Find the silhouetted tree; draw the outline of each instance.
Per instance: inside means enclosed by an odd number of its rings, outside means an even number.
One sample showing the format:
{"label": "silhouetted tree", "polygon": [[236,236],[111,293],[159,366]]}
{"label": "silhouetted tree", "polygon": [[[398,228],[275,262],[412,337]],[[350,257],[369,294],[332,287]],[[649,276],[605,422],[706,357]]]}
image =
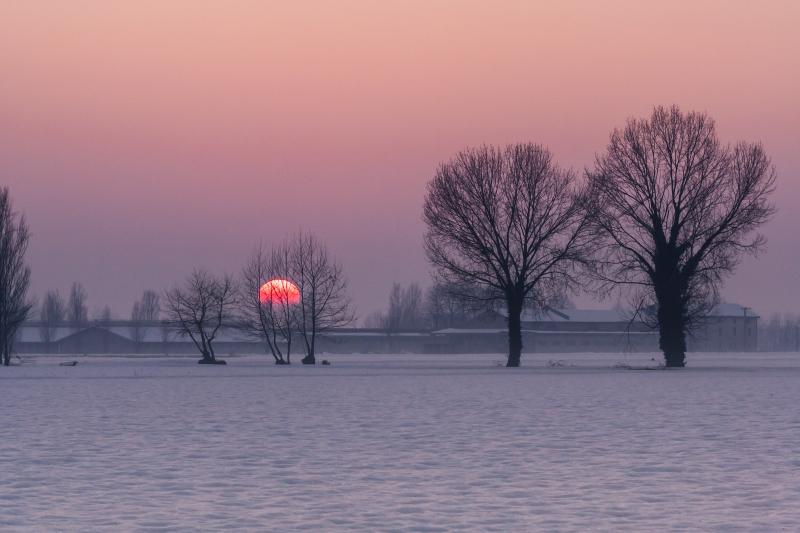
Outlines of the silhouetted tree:
{"label": "silhouetted tree", "polygon": [[302,359],[303,364],[315,364],[316,336],[333,328],[343,327],[353,322],[354,316],[351,307],[351,302],[347,294],[347,281],[344,276],[341,265],[330,256],[326,246],[310,233],[301,232],[291,238],[290,245],[291,249],[292,277],[300,292],[301,304],[298,310],[298,328],[305,346],[306,356]]}
{"label": "silhouetted tree", "polygon": [[77,329],[85,326],[88,322],[88,317],[87,294],[83,286],[78,282],[74,282],[71,287],[70,293],[66,308],[67,320]]}
{"label": "silhouetted tree", "polygon": [[40,319],[41,323],[40,330],[40,336],[43,342],[48,345],[47,349],[50,350],[50,344],[54,339],[58,325],[64,322],[66,314],[66,306],[63,298],[57,290],[46,291],[40,309]]}
{"label": "silhouetted tree", "polygon": [[29,241],[29,232],[25,217],[14,212],[8,187],[2,187],[0,191],[0,359],[5,366],[10,365],[13,344],[19,327],[28,316],[33,304],[27,297],[30,280],[30,269],[25,260],[25,255]]}
{"label": "silhouetted tree", "polygon": [[657,107],[649,119],[630,119],[624,129],[613,131],[606,152],[597,157],[595,168],[589,179],[599,208],[594,222],[602,249],[598,272],[603,291],[621,284],[639,287],[640,302],[653,308],[667,367],[685,366],[686,334],[700,317],[705,316],[717,299],[718,290],[723,277],[734,269],[742,253],[757,253],[765,243],[763,236],[751,234],[775,212],[767,198],[774,188],[775,172],[761,145],[741,142],[731,146],[719,143],[713,120],[703,113],[683,113],[676,107]]}
{"label": "silhouetted tree", "polygon": [[522,352],[521,313],[526,300],[541,298],[555,287],[577,283],[576,267],[587,259],[589,242],[587,236],[588,203],[584,191],[577,186],[574,174],[557,166],[546,148],[531,144],[517,144],[502,149],[487,147],[465,150],[440,167],[429,184],[424,207],[424,219],[427,225],[425,244],[427,256],[436,269],[440,282],[469,284],[502,295],[508,312],[509,344],[508,367],[519,366]]}
{"label": "silhouetted tree", "polygon": [[188,278],[182,287],[175,287],[165,293],[167,321],[179,336],[190,338],[202,355],[201,363],[225,363],[216,359],[213,344],[218,334],[229,319],[235,300],[235,284],[229,275],[215,276],[203,270],[195,270]]}
{"label": "silhouetted tree", "polygon": [[270,280],[279,279],[290,281],[289,272],[291,268],[291,254],[285,243],[272,250],[268,250],[261,244],[254,250],[242,271],[238,303],[238,323],[243,332],[263,341],[278,365],[291,364],[292,338],[297,329],[296,305],[292,301],[292,296],[288,291],[274,290],[265,295],[262,291],[262,286]]}

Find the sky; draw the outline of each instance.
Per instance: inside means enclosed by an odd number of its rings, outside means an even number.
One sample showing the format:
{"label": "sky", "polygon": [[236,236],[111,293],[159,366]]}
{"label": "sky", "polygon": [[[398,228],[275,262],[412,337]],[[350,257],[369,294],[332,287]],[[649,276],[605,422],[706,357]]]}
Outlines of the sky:
{"label": "sky", "polygon": [[[547,145],[561,164],[582,171],[605,146],[610,132],[631,117],[648,116],[654,106],[674,104],[714,116],[722,141],[762,141],[777,170],[776,217],[763,228],[768,248],[758,259],[746,258],[724,287],[723,297],[765,313],[800,312],[800,158],[800,1],[696,1],[396,1],[96,0],[0,2],[0,183],[10,186],[17,210],[25,213],[33,235],[29,250],[35,295],[54,288],[65,294],[74,279],[88,289],[90,312],[108,304],[118,318],[128,317],[132,303],[144,289],[167,289],[195,267],[237,273],[257,242],[272,243],[301,228],[316,232],[343,263],[360,317],[385,306],[391,282],[429,284],[430,269],[423,254],[421,209],[426,186],[438,164],[467,146],[531,141]],[[582,297],[580,304],[610,306]]]}

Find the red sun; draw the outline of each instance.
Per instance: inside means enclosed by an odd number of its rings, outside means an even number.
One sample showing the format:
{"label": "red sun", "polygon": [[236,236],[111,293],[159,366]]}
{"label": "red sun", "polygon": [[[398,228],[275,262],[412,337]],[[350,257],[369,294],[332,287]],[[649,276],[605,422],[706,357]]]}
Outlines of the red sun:
{"label": "red sun", "polygon": [[262,304],[270,303],[296,304],[300,302],[300,292],[297,286],[289,280],[283,279],[272,279],[261,286],[259,292],[259,299]]}

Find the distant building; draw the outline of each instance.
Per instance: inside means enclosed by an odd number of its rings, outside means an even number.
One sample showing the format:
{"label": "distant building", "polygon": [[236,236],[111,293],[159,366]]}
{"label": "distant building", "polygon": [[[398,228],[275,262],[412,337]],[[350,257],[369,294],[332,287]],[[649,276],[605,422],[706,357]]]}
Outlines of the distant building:
{"label": "distant building", "polygon": [[[658,350],[658,334],[640,318],[622,310],[550,309],[546,311],[524,313],[522,319],[523,348],[525,352],[649,352]],[[16,352],[30,354],[87,354],[192,355],[198,353],[190,339],[176,336],[163,322],[138,323],[127,321],[106,321],[78,327],[72,324],[63,324],[50,328],[49,343],[42,340],[43,323],[33,322],[25,323],[18,332]],[[318,339],[318,353],[504,353],[507,349],[506,317],[501,313],[487,312],[458,328],[393,331],[380,329],[342,328],[322,334]],[[756,351],[758,344],[758,315],[748,308],[733,304],[719,304],[688,338],[688,351],[730,352],[735,351]],[[226,328],[218,336],[214,346],[218,355],[266,353],[264,344],[233,328]]]}
{"label": "distant building", "polygon": [[[637,352],[658,350],[658,333],[641,318],[625,310],[550,309],[543,311],[526,311],[521,318],[524,352]],[[710,351],[714,352],[753,351],[757,350],[757,335],[758,315],[747,308],[734,304],[721,304],[714,307],[710,314],[700,322],[687,339],[688,351]],[[506,317],[502,312],[487,313],[461,328],[453,328],[432,332],[441,338],[441,344],[444,349],[455,353],[467,350],[471,346],[503,348],[507,342]]]}

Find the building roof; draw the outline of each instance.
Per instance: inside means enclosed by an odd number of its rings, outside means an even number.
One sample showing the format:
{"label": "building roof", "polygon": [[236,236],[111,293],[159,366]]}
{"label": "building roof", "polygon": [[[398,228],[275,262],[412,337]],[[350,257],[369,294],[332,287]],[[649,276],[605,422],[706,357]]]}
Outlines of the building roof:
{"label": "building roof", "polygon": [[[548,309],[541,310],[524,310],[521,318],[522,322],[570,322],[593,323],[628,322],[633,318],[633,311],[623,309]],[[732,303],[722,303],[714,306],[708,316],[717,317],[738,317],[759,318],[758,314],[754,312],[751,308]],[[504,310],[499,310],[498,314],[506,318],[508,312]]]}
{"label": "building roof", "polygon": [[722,303],[715,306],[709,314],[710,316],[723,317],[738,317],[759,318],[759,315],[751,308],[732,303]]}

